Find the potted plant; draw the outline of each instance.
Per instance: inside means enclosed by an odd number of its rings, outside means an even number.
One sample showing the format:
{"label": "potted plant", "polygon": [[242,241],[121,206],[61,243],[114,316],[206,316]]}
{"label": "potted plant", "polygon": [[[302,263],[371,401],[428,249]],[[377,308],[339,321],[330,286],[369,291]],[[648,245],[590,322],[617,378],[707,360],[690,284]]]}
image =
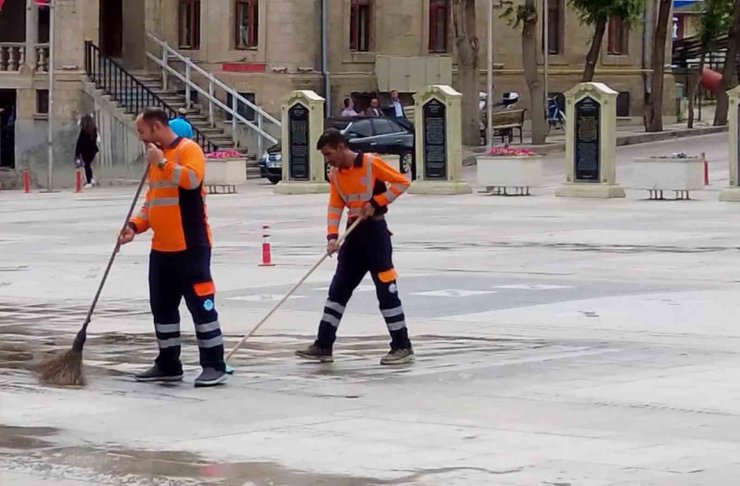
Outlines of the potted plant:
{"label": "potted plant", "polygon": [[229,149],[227,150],[220,150],[206,154],[206,171],[204,185],[209,186],[235,186],[246,182],[246,156],[237,150]]}
{"label": "potted plant", "polygon": [[529,195],[529,188],[541,186],[543,179],[543,157],[527,149],[511,147],[507,145],[493,147],[483,155],[477,157],[477,167],[478,185],[484,186],[490,191],[500,194],[508,195],[507,188],[514,188],[518,194]]}

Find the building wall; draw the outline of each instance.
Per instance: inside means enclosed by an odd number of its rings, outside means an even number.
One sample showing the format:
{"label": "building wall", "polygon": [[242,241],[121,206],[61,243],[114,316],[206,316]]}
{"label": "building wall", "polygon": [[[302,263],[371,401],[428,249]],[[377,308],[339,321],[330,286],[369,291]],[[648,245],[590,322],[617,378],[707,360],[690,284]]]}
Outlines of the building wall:
{"label": "building wall", "polygon": [[[83,41],[91,31],[90,24],[97,25],[97,17],[92,15],[92,0],[57,0],[55,43],[55,79],[53,111],[54,161],[54,186],[59,187],[70,187],[74,185],[74,148],[78,131],[77,121],[82,111],[82,97],[81,82],[83,78],[84,56]],[[15,164],[17,170],[30,169],[33,184],[46,186],[48,167],[48,116],[37,113],[37,90],[48,90],[48,74],[35,70],[34,61],[27,59],[28,64],[18,73],[0,72],[0,88],[15,90],[17,96],[15,134]],[[6,8],[1,15],[16,25],[27,26],[25,8],[16,13]],[[29,19],[28,45],[34,45],[37,32],[34,11]],[[10,1],[5,4],[23,3]]]}
{"label": "building wall", "polygon": [[[230,0],[201,1],[201,48],[196,51],[182,51],[240,90],[256,93],[256,102],[275,115],[279,112],[280,99],[292,89],[311,88],[323,95],[323,80],[321,76],[321,0],[281,0],[259,1],[259,46],[251,50],[234,49],[234,2]],[[378,89],[375,74],[376,55],[413,56],[429,56],[428,50],[429,28],[429,0],[375,0],[371,17],[371,52],[351,52],[349,46],[349,24],[351,0],[329,0],[329,68],[331,73],[332,103],[335,112],[340,110],[341,98],[353,92],[373,92]],[[632,112],[637,116],[642,109],[643,75],[642,65],[643,23],[639,22],[629,32],[629,55],[619,56],[609,55],[604,41],[595,80],[605,82],[618,90],[631,92]],[[563,23],[563,54],[550,56],[549,82],[551,91],[566,91],[579,81],[591,39],[593,27],[582,25],[577,13],[564,1],[566,8]],[[521,30],[510,26],[497,8],[494,19],[494,62],[497,66],[495,84],[496,97],[509,90],[516,90],[526,99],[526,88],[523,83]],[[153,0],[151,4],[160,7],[160,23],[147,21],[160,27],[158,34],[172,45],[177,47],[177,0]],[[480,58],[481,73],[485,73],[487,39],[487,2],[477,2],[477,33],[481,41]],[[222,70],[223,62],[265,63],[265,73],[227,73]],[[669,87],[666,98],[672,98],[670,77],[666,77]],[[481,90],[485,90],[485,76],[481,76]],[[451,38],[447,43],[450,51],[453,45]]]}

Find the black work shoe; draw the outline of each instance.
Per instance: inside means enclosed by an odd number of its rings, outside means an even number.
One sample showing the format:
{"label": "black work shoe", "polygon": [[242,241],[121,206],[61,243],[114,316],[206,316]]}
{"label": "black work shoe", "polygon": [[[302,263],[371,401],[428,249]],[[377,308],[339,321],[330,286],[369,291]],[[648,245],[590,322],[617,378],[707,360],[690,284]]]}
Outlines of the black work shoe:
{"label": "black work shoe", "polygon": [[380,361],[381,365],[397,365],[409,363],[414,361],[414,352],[410,347],[405,349],[393,349],[386,355]]}
{"label": "black work shoe", "polygon": [[314,344],[305,349],[296,351],[295,354],[297,356],[304,359],[324,363],[330,363],[334,361],[332,354],[332,350],[330,349],[321,348]]}
{"label": "black work shoe", "polygon": [[218,385],[222,384],[226,382],[229,376],[226,372],[217,370],[213,368],[204,368],[200,375],[195,379],[194,384],[195,387],[209,387]]}
{"label": "black work shoe", "polygon": [[137,382],[178,382],[183,380],[183,373],[181,372],[173,374],[166,373],[156,364],[145,371],[134,375]]}

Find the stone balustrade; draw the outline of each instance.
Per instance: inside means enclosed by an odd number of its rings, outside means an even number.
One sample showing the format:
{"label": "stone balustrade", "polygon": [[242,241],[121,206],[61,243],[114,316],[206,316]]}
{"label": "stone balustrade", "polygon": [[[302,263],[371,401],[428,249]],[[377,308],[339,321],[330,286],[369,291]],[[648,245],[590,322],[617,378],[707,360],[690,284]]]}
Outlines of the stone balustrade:
{"label": "stone balustrade", "polygon": [[[27,58],[26,45],[23,43],[0,43],[0,72],[19,72],[26,63]],[[35,64],[32,69],[37,72],[47,72],[48,68],[49,49],[48,44],[39,44],[35,46]]]}

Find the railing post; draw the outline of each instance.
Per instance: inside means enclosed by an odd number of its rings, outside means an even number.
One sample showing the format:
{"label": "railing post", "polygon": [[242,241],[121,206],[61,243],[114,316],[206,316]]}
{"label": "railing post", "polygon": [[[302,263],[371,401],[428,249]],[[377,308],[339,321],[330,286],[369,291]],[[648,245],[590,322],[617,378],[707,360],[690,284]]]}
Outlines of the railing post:
{"label": "railing post", "polygon": [[237,93],[233,91],[232,96],[232,139],[235,147],[237,142],[237,105],[238,107]]}
{"label": "railing post", "polygon": [[213,101],[214,95],[214,85],[212,75],[209,75],[209,122],[212,127],[215,126],[214,113],[214,105]]}
{"label": "railing post", "polygon": [[162,71],[162,81],[163,91],[167,91],[168,81],[168,51],[168,43],[164,41],[162,49],[162,60],[163,64]]}
{"label": "railing post", "polygon": [[[258,149],[258,158],[262,156],[263,152],[263,137],[261,133],[257,133],[258,139],[257,143]],[[257,113],[257,125],[260,130],[263,130],[263,118],[261,114],[262,113]]]}
{"label": "railing post", "polygon": [[191,106],[191,59],[187,57],[186,68],[186,109],[190,110]]}

